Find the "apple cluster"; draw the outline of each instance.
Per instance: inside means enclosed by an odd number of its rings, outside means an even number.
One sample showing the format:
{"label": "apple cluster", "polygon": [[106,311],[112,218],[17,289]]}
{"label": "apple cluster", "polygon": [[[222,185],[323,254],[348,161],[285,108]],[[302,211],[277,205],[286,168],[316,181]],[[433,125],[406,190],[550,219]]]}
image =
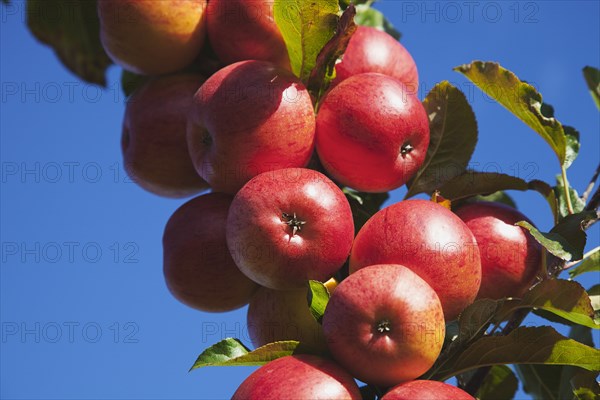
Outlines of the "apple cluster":
{"label": "apple cluster", "polygon": [[[185,198],[210,190],[180,206],[167,222],[163,237],[165,281],[170,291],[181,303],[206,312],[227,312],[248,304],[248,329],[254,347],[281,340],[297,340],[317,355],[287,356],[268,363],[251,375],[234,394],[235,399],[288,398],[291,390],[300,398],[362,398],[354,379],[390,389],[382,399],[448,398],[453,399],[473,398],[458,388],[439,382],[416,380],[435,364],[444,343],[446,322],[453,320],[478,297],[501,298],[521,294],[535,280],[540,261],[540,247],[513,224],[526,218],[519,211],[494,203],[467,203],[454,212],[432,200],[405,200],[375,213],[363,227],[355,227],[353,211],[342,188],[371,193],[388,192],[407,184],[424,162],[430,141],[429,118],[417,95],[418,76],[416,64],[407,50],[389,34],[371,27],[358,26],[337,66],[328,92],[317,102],[301,80],[292,73],[286,44],[273,19],[273,0],[199,0],[169,1],[99,0],[102,45],[113,60],[127,70],[147,77],[128,99],[123,126],[122,149],[126,170],[143,189],[164,197]],[[315,319],[306,304],[308,280],[324,282],[331,295],[321,322]]]}

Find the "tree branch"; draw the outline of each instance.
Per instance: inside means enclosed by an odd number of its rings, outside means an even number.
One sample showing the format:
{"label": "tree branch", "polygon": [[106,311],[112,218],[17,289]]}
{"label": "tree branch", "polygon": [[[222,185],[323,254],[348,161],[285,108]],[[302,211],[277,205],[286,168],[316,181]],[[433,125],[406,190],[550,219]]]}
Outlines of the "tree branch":
{"label": "tree branch", "polygon": [[590,195],[600,174],[600,164],[599,164],[595,171],[595,172],[586,189],[581,197],[582,201],[585,203]]}

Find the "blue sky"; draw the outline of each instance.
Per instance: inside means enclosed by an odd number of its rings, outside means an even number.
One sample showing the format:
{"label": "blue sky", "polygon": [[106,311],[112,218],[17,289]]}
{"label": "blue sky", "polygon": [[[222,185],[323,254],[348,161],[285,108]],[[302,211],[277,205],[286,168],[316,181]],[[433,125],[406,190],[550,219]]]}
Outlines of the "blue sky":
{"label": "blue sky", "polygon": [[[142,398],[146,399],[229,398],[252,368],[212,368],[186,373],[196,357],[207,345],[232,335],[248,342],[245,327],[245,309],[219,315],[200,313],[181,305],[171,297],[163,283],[161,237],[166,220],[183,201],[161,199],[144,192],[124,176],[119,144],[124,101],[118,82],[120,69],[112,67],[107,91],[82,83],[62,66],[50,49],[39,44],[24,27],[24,3],[16,1],[10,11],[0,6],[0,82],[1,228],[2,262],[0,272],[1,314],[0,397],[10,399]],[[402,41],[418,63],[422,97],[439,81],[448,80],[464,90],[477,116],[480,140],[470,166],[489,172],[503,172],[524,178],[552,180],[559,171],[555,156],[540,138],[501,107],[484,96],[451,68],[477,59],[497,61],[537,87],[547,101],[555,107],[557,119],[580,130],[584,149],[568,173],[573,186],[582,192],[599,161],[600,119],[580,73],[585,64],[600,67],[600,2],[592,1],[415,2],[385,1],[377,5],[403,34]],[[520,209],[542,229],[551,228],[550,214],[543,199],[535,193],[513,193]],[[600,226],[589,231],[588,250],[600,243]],[[597,275],[590,274],[583,279],[586,288],[600,281]],[[406,189],[395,191],[392,201],[400,200]],[[518,398],[528,398],[520,391]]]}

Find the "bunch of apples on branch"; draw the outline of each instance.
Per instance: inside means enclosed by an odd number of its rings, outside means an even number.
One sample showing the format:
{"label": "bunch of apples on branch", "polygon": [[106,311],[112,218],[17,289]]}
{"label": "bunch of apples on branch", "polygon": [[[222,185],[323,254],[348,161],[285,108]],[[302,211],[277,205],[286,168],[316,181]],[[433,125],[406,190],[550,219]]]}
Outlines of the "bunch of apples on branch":
{"label": "bunch of apples on branch", "polygon": [[[551,365],[569,368],[570,396],[597,395],[600,353],[587,338],[565,337],[549,326],[520,326],[530,312],[586,330],[599,329],[597,287],[586,290],[578,282],[558,277],[567,269],[572,278],[599,269],[599,249],[584,255],[585,231],[598,220],[599,192],[578,194],[568,183],[567,170],[580,152],[579,132],[554,119],[553,110],[533,87],[496,63],[475,61],[455,69],[538,133],[558,156],[556,184],[466,169],[479,135],[475,115],[463,93],[445,80],[434,87],[422,102],[417,96],[419,80],[416,63],[384,16],[364,0],[352,5],[343,0],[189,0],[183,1],[97,0],[98,39],[109,58],[124,69],[123,82],[128,95],[121,140],[125,169],[139,186],[156,195],[173,198],[192,198],[175,211],[164,229],[164,276],[169,290],[181,303],[206,312],[227,312],[247,305],[247,327],[254,351],[234,337],[223,340],[201,353],[192,369],[209,366],[260,365],[236,390],[233,399],[489,399],[516,378],[512,368]],[[506,190],[539,192],[546,200],[555,225],[550,232],[541,232],[516,207]],[[598,70],[588,66],[584,71],[594,97],[599,99]],[[406,199],[382,208],[392,190],[407,186]],[[442,383],[456,376],[456,385]]]}

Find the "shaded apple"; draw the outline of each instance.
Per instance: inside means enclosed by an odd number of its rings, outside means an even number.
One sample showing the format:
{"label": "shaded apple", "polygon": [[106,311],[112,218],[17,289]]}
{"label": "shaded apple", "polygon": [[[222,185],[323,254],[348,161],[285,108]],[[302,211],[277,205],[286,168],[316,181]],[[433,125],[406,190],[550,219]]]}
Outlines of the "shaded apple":
{"label": "shaded apple", "polygon": [[293,290],[274,290],[262,287],[254,295],[249,304],[247,315],[247,322],[248,330],[253,346],[258,347],[277,341],[295,340],[312,349],[321,353],[327,350],[326,344],[321,325],[315,319],[309,309],[307,300],[308,288]]}
{"label": "shaded apple", "polygon": [[418,73],[416,64],[411,55],[402,44],[386,32],[371,27],[359,26],[350,41],[341,61],[336,66],[336,77],[334,85],[352,76],[364,73],[380,73],[392,77],[405,85],[407,91],[416,94],[418,89]]}
{"label": "shaded apple", "polygon": [[217,191],[234,194],[249,180],[260,173],[290,167],[305,167],[310,160],[314,146],[315,117],[310,96],[304,85],[291,73],[270,63],[258,61],[244,61],[223,68],[206,81],[197,92],[189,116],[187,135],[191,156],[198,173]]}
{"label": "shaded apple", "polygon": [[304,287],[308,280],[326,281],[344,264],[349,254],[354,236],[354,225],[350,206],[343,192],[326,176],[316,171],[300,168],[291,168],[264,173],[255,177],[237,193],[232,203],[227,220],[226,236],[229,249],[240,270],[253,280],[265,287],[282,290]]}
{"label": "shaded apple", "polygon": [[417,380],[398,385],[388,391],[380,400],[413,400],[417,399],[422,400],[476,400],[466,392],[456,387],[439,381]]}
{"label": "shaded apple", "polygon": [[125,169],[133,181],[148,191],[161,196],[175,198],[188,197],[208,188],[208,184],[196,172],[189,155],[186,136],[187,113],[190,107],[194,94],[203,81],[201,76],[193,74],[177,74],[152,79],[136,90],[128,100],[124,119],[121,143]]}
{"label": "shaded apple", "polygon": [[455,212],[467,225],[473,233],[477,241],[481,256],[482,276],[481,286],[477,298],[484,298],[499,299],[506,297],[519,297],[534,283],[537,274],[541,272],[541,245],[524,229],[514,224],[522,220],[531,223],[527,217],[515,209],[499,203],[489,202],[477,202],[460,207]]}
{"label": "shaded apple", "polygon": [[145,0],[98,0],[98,12],[100,23],[100,37],[104,48],[113,61],[129,71],[146,75],[157,75],[175,72],[189,66],[199,54],[205,41],[206,31],[206,17],[207,0],[175,0],[167,1]]}
{"label": "shaded apple", "polygon": [[228,252],[225,237],[225,223],[232,198],[229,194],[210,193],[192,199],[176,210],[167,223],[163,236],[164,274],[168,290],[181,302],[191,307],[208,312],[222,312],[236,309],[248,303],[258,286],[239,271]]}
{"label": "shaded apple", "polygon": [[421,200],[407,200],[392,205],[378,212],[365,224],[356,237],[350,259],[350,272],[353,273],[366,266],[382,263],[396,263],[404,265],[415,272],[433,287],[441,301],[447,321],[455,319],[463,309],[475,300],[481,281],[481,265],[479,251],[475,237],[464,222],[448,209],[431,201]]}
{"label": "shaded apple", "polygon": [[318,400],[361,400],[362,396],[355,381],[347,372],[330,360],[310,355],[295,355],[280,358],[266,364],[254,372],[241,384],[233,395],[232,400],[278,400],[292,398]]}
{"label": "shaded apple", "polygon": [[417,97],[406,91],[400,83],[393,78],[380,74],[370,73],[356,75],[342,82],[328,93],[322,102],[317,117],[316,142],[317,152],[324,167],[335,180],[354,189],[367,192],[386,192],[402,186],[416,173],[424,161],[429,143],[429,121],[426,111]]}
{"label": "shaded apple", "polygon": [[207,23],[209,39],[218,57],[227,64],[245,60],[257,60],[268,61],[287,69],[291,68],[286,45],[274,18],[273,9],[274,0],[211,0],[208,4],[207,14],[208,18]]}
{"label": "shaded apple", "polygon": [[417,378],[431,368],[441,351],[445,333],[445,322],[440,300],[434,290],[421,278],[405,266],[393,264],[381,264],[369,266],[358,271],[341,282],[329,300],[323,318],[323,328],[328,346],[335,360],[355,377],[363,382],[386,387]]}

